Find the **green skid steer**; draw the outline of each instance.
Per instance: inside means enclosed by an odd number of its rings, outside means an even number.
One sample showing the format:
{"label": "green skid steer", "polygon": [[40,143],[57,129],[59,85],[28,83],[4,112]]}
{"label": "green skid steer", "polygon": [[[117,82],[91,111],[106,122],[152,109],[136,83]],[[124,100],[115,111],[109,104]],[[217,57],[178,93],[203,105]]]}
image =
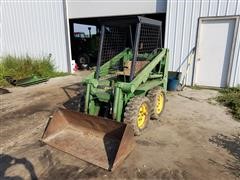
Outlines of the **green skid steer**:
{"label": "green skid steer", "polygon": [[133,18],[122,18],[113,20],[107,19],[101,22],[101,34],[96,71],[89,75],[85,80],[86,88],[84,112],[74,112],[65,109],[61,109],[55,113],[49,122],[43,135],[42,141],[49,145],[79,158],[108,170],[112,170],[118,166],[129,154],[133,149],[135,144],[134,135],[140,135],[147,126],[150,119],[158,119],[163,111],[165,102],[165,93],[167,84],[168,66],[168,49],[162,48],[162,26],[160,21],[138,16]]}

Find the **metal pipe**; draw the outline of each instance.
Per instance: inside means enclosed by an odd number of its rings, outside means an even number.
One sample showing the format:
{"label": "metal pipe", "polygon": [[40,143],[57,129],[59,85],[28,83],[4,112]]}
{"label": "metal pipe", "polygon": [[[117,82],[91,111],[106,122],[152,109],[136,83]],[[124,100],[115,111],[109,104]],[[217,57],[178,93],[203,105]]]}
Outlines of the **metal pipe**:
{"label": "metal pipe", "polygon": [[101,31],[100,40],[99,49],[97,63],[95,78],[98,79],[99,79],[100,68],[101,64],[102,55],[103,43],[105,32],[105,27],[103,24],[101,27]]}
{"label": "metal pipe", "polygon": [[119,95],[118,100],[117,113],[116,120],[117,122],[121,122],[123,109],[123,93],[121,89],[120,88],[119,93],[118,97]]}
{"label": "metal pipe", "polygon": [[135,39],[134,50],[134,54],[131,66],[130,79],[130,81],[132,81],[135,75],[135,70],[136,62],[138,54],[138,50],[140,35],[141,27],[141,23],[138,23],[136,29]]}
{"label": "metal pipe", "polygon": [[117,118],[118,107],[119,95],[120,88],[118,87],[116,87],[114,91],[114,97],[113,112],[113,119],[116,120]]}
{"label": "metal pipe", "polygon": [[90,84],[87,84],[87,86],[85,98],[85,104],[84,111],[87,115],[89,107],[89,103],[90,97],[89,99],[90,94],[90,90],[91,86]]}
{"label": "metal pipe", "polygon": [[130,38],[131,48],[133,48],[133,43],[132,32],[132,28],[130,24],[129,26]]}
{"label": "metal pipe", "polygon": [[91,27],[88,27],[89,34],[89,38],[93,37],[91,35]]}
{"label": "metal pipe", "polygon": [[157,48],[159,48],[159,38],[160,38],[160,48],[162,48],[162,26],[160,26],[159,30],[159,34],[157,46],[158,46]]}

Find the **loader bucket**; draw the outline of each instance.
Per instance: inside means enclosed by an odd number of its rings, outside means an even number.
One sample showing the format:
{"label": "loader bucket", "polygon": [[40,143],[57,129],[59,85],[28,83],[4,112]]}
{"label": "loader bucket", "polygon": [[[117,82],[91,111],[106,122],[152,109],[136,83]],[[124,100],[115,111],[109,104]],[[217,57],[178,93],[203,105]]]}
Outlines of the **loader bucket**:
{"label": "loader bucket", "polygon": [[134,138],[134,134],[132,128],[127,125],[123,123],[119,123],[102,117],[92,116],[83,113],[77,112],[73,112],[65,109],[61,109],[54,113],[53,118],[49,122],[42,137],[42,141],[51,146],[70,154],[83,160],[108,170],[112,170],[120,164],[129,154],[133,150],[135,143]]}

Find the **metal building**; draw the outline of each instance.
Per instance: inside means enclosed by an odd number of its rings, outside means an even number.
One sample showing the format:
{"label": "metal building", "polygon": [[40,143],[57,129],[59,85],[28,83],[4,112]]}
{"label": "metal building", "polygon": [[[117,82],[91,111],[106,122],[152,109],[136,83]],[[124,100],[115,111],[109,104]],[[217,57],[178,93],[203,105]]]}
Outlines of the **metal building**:
{"label": "metal building", "polygon": [[1,49],[0,54],[1,56],[9,54],[19,56],[28,54],[30,56],[36,57],[49,56],[50,53],[55,63],[56,68],[61,71],[69,71],[69,49],[68,45],[67,34],[65,10],[65,3],[62,1],[22,1],[24,0],[15,1],[10,0],[10,1],[0,1],[1,13],[0,21],[1,23]]}
{"label": "metal building", "polygon": [[237,86],[240,82],[240,30],[239,26],[240,12],[240,2],[237,0],[216,0],[212,1],[202,0],[141,0],[115,1],[111,0],[99,1],[94,0],[90,1],[84,0],[79,1],[73,0],[43,1],[27,1],[20,0],[16,1],[6,1],[1,4],[0,28],[1,48],[0,55],[9,54],[22,55],[27,54],[34,56],[44,56],[51,54],[59,71],[70,71],[71,47],[69,21],[84,18],[91,18],[111,16],[146,15],[152,15],[164,17],[165,31],[165,46],[171,50],[169,70],[182,72],[182,80],[188,85],[212,86],[216,87]]}
{"label": "metal building", "polygon": [[169,0],[167,4],[166,29],[165,40],[165,46],[170,49],[170,61],[169,70],[178,71],[182,71],[184,76],[187,71],[186,80],[188,85],[196,85],[220,87],[233,86],[240,84],[240,35],[239,20],[240,10],[240,1],[236,0],[216,0],[212,1],[200,0],[195,1],[183,0]]}

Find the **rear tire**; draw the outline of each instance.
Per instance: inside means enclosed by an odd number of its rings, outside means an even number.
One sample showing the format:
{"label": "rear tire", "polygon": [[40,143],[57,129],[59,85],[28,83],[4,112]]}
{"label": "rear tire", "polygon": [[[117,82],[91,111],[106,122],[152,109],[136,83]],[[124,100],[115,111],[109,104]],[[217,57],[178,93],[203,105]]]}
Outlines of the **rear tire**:
{"label": "rear tire", "polygon": [[133,97],[128,103],[125,109],[124,118],[124,122],[132,127],[134,131],[134,135],[140,135],[142,132],[147,126],[150,119],[151,108],[150,104],[150,100],[146,97]]}
{"label": "rear tire", "polygon": [[165,94],[161,87],[157,87],[149,91],[147,96],[150,100],[152,104],[151,114],[151,118],[156,120],[159,119],[159,118],[164,110],[166,98]]}
{"label": "rear tire", "polygon": [[88,68],[90,62],[90,58],[87,54],[83,53],[84,54],[80,54],[79,57],[78,57],[76,62],[78,66],[80,69],[85,68],[84,65],[87,65]]}

